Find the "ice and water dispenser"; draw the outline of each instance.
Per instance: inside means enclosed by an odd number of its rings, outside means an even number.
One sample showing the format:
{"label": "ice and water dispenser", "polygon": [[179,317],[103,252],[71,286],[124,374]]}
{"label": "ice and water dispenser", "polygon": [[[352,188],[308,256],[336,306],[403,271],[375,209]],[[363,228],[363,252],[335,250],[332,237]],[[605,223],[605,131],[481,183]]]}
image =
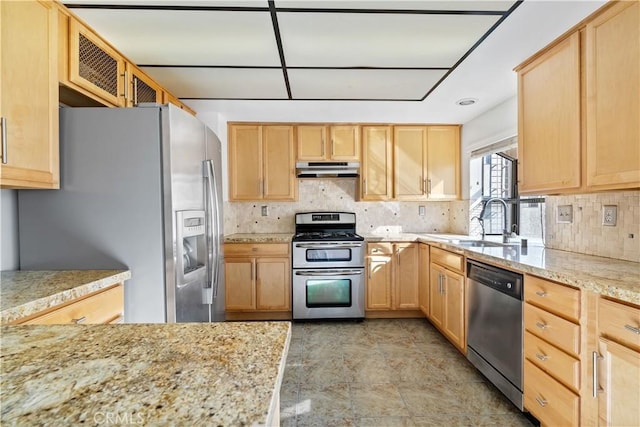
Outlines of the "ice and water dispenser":
{"label": "ice and water dispenser", "polygon": [[176,245],[177,252],[176,256],[177,270],[177,284],[178,288],[185,286],[196,280],[206,280],[207,251],[206,240],[205,211],[200,210],[176,211]]}

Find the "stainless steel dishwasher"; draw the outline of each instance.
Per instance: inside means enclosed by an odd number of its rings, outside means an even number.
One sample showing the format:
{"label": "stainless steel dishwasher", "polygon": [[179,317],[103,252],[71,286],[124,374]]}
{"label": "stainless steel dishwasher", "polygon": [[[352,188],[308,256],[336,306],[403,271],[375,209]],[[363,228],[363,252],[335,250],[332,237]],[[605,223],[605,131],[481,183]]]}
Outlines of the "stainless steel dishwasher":
{"label": "stainless steel dishwasher", "polygon": [[467,266],[468,288],[468,316],[467,359],[486,377],[515,405],[522,411],[523,405],[523,275],[474,261],[468,259]]}

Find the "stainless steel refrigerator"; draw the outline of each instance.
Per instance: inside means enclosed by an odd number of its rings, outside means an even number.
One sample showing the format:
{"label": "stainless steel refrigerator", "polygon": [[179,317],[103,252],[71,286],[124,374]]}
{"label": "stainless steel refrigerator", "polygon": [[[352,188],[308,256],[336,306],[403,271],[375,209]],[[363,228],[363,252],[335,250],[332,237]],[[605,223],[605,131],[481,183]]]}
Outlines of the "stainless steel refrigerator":
{"label": "stainless steel refrigerator", "polygon": [[215,134],[195,117],[172,105],[164,106],[151,105],[135,108],[60,108],[60,134],[61,190],[19,190],[20,269],[131,269],[131,279],[125,284],[125,323],[203,322],[224,320],[224,278],[221,246],[223,229],[221,198],[221,144]]}

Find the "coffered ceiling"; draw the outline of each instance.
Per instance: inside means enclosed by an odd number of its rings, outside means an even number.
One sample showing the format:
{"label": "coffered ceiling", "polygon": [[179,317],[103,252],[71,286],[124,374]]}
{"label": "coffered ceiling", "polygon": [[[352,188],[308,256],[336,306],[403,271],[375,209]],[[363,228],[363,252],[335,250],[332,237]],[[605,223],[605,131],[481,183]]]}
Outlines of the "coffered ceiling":
{"label": "coffered ceiling", "polygon": [[425,0],[401,1],[326,1],[263,0],[225,1],[65,0],[64,4],[158,82],[182,99],[243,100],[358,100],[423,101],[520,5],[521,1],[429,1]]}

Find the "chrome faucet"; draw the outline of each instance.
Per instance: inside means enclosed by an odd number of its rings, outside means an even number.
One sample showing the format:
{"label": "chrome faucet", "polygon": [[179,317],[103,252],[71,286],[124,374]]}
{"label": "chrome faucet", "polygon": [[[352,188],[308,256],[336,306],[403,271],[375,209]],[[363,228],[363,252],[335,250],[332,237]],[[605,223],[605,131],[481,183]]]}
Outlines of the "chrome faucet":
{"label": "chrome faucet", "polygon": [[[509,239],[512,235],[507,228],[507,214],[508,210],[507,203],[501,198],[491,198],[486,201],[480,213],[479,218],[484,219],[486,214],[486,210],[489,205],[494,202],[498,202],[502,204],[503,208],[503,219],[502,242],[505,243],[509,243]],[[484,238],[484,226],[483,228],[483,240]]]}

